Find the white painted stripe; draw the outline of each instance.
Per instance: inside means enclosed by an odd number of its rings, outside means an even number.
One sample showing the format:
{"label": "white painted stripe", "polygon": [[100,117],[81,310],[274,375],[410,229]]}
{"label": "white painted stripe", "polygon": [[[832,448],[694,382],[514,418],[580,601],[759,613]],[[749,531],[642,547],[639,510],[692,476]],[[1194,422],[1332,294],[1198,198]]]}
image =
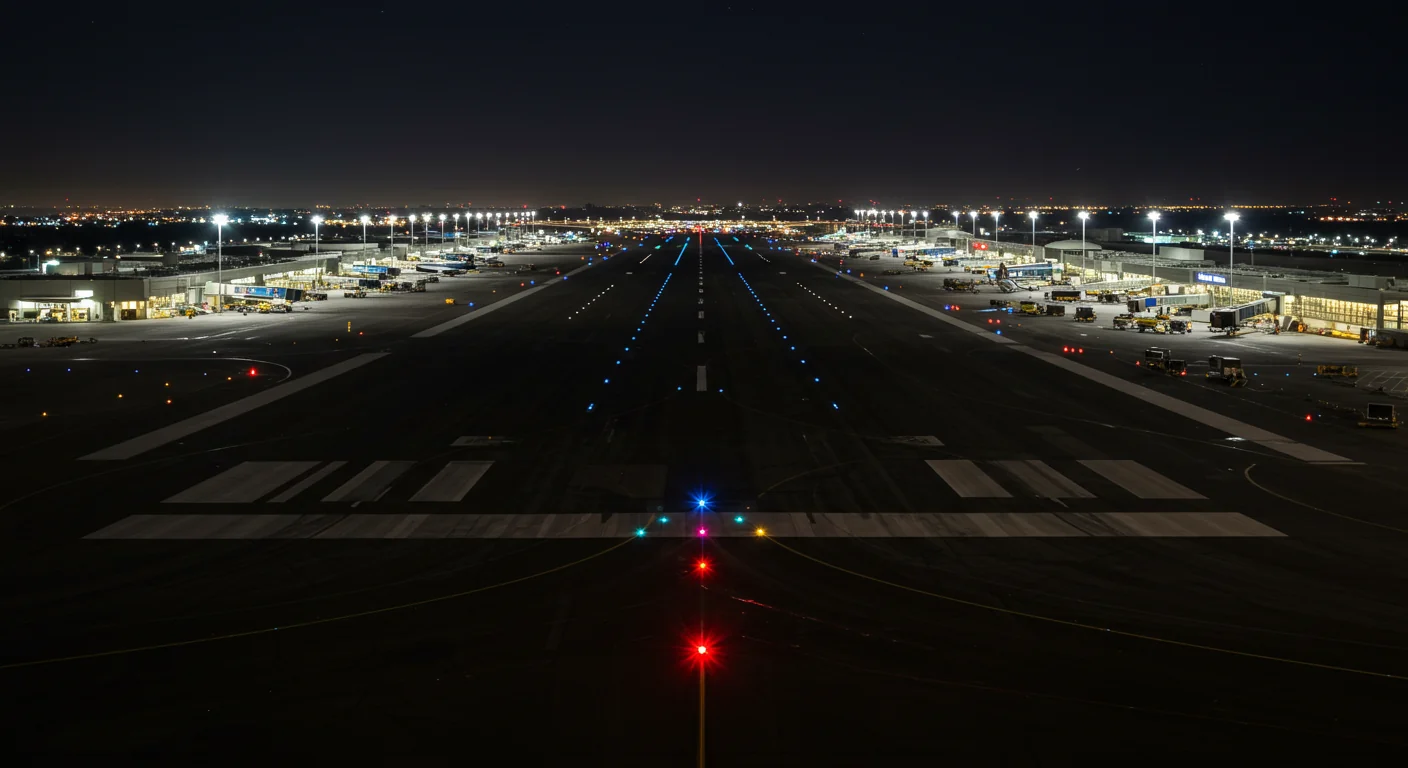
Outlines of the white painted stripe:
{"label": "white painted stripe", "polygon": [[1094,498],[1093,494],[1040,460],[1027,460],[1025,461],[999,461],[994,463],[1011,474],[1028,487],[1040,497],[1057,499],[1066,498]]}
{"label": "white painted stripe", "polygon": [[577,272],[590,267],[592,265],[584,265],[546,281],[540,285],[527,289],[517,294],[500,300],[482,308],[470,311],[455,318],[423,330],[411,335],[411,338],[427,338],[435,336],[507,306],[528,297]]}
{"label": "white painted stripe", "polygon": [[277,495],[269,499],[269,503],[285,503],[346,464],[346,461],[332,461]]}
{"label": "white painted stripe", "polygon": [[937,474],[961,497],[972,498],[1010,498],[1011,495],[970,460],[927,460],[927,464]]}
{"label": "white painted stripe", "polygon": [[704,312],[705,311],[702,310],[698,311],[698,319],[703,319],[704,317]]}
{"label": "white painted stripe", "polygon": [[493,465],[494,461],[451,461],[433,478],[410,498],[410,502],[458,502],[465,496]]}
{"label": "white painted stripe", "polygon": [[697,335],[697,339],[699,344],[704,344],[704,334],[701,330]]}
{"label": "white painted stripe", "polygon": [[[696,522],[659,525],[646,514],[612,515],[607,521],[596,515],[554,514],[494,515],[455,514],[239,515],[139,515],[128,516],[84,538],[115,540],[320,539],[602,539],[633,537],[638,528],[646,530],[645,538],[697,538]],[[728,517],[714,517],[706,522],[709,538],[753,538],[759,526],[776,538],[1063,538],[1086,537],[1117,538],[1278,538],[1286,535],[1238,512],[951,513],[813,514],[772,512],[752,514],[744,524],[734,524]]]}
{"label": "white painted stripe", "polygon": [[1286,438],[1266,430],[1150,389],[1059,356],[1018,345],[1014,349],[1140,400],[1145,404],[1152,405],[1229,434],[1303,461],[1331,463],[1351,462],[1351,459]]}
{"label": "white painted stripe", "polygon": [[317,385],[384,357],[389,353],[366,353],[275,386],[267,390],[216,408],[107,448],[81,457],[81,460],[117,460],[128,459],[217,425]]}
{"label": "white painted stripe", "polygon": [[282,462],[267,462],[247,461],[203,481],[165,500],[164,503],[246,503],[255,501],[316,466],[317,461]]}
{"label": "white painted stripe", "polygon": [[1206,497],[1132,460],[1080,460],[1081,464],[1141,499],[1202,499]]}
{"label": "white painted stripe", "polygon": [[[1266,430],[1144,387],[1057,355],[1036,350],[963,321],[848,275],[840,274],[846,280],[963,331],[979,335],[994,343],[1008,345],[1013,349],[1140,400],[1146,403],[1303,461],[1318,463],[1351,463],[1351,459],[1286,438]],[[836,270],[818,262],[815,266],[835,275]]]}
{"label": "white painted stripe", "polygon": [[350,494],[359,486],[391,462],[385,461],[375,461],[322,499],[325,502],[335,502],[341,500]]}
{"label": "white painted stripe", "polygon": [[702,392],[707,391],[706,366],[702,365],[697,367],[696,382],[696,391]]}
{"label": "white painted stripe", "polygon": [[325,502],[352,501],[374,501],[402,474],[413,466],[416,462],[408,461],[375,461],[341,486],[321,500]]}

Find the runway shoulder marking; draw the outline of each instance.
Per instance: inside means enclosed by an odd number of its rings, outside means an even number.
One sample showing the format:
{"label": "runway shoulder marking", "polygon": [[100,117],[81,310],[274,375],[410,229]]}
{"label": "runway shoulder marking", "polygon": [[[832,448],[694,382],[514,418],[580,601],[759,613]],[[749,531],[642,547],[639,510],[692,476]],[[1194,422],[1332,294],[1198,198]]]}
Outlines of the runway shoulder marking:
{"label": "runway shoulder marking", "polygon": [[365,353],[299,377],[257,393],[84,456],[79,460],[121,460],[131,458],[217,425],[304,390],[387,356],[388,353]]}
{"label": "runway shoulder marking", "polygon": [[647,514],[522,514],[500,515],[460,514],[221,514],[131,515],[84,537],[91,540],[348,539],[609,539],[636,536],[643,538],[697,538],[701,525],[709,537],[746,538],[757,536],[759,528],[775,538],[1275,538],[1285,534],[1237,512],[1120,513],[891,513],[864,515],[769,512],[752,514],[743,524],[722,516],[678,516],[666,524]]}
{"label": "runway shoulder marking", "polygon": [[409,338],[428,338],[433,337],[466,323],[503,308],[534,294],[592,265],[584,265],[558,276],[554,277],[536,286],[526,289],[521,292],[478,309],[474,309],[457,317],[413,334]]}
{"label": "runway shoulder marking", "polygon": [[1003,345],[1154,406],[1307,463],[1328,464],[1348,464],[1351,459],[1290,439],[1269,431],[1134,383],[1055,354],[1040,351],[1014,341],[1007,337],[993,334],[982,327],[959,320],[944,313],[836,270],[822,263],[813,263],[817,267],[845,279],[865,289],[915,310],[960,330],[980,336],[993,343]]}

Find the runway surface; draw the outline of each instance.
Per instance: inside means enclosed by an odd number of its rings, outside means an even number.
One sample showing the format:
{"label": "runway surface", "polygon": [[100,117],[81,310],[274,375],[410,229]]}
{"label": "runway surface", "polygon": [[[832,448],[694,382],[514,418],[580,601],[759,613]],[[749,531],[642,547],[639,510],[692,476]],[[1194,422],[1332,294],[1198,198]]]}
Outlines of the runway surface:
{"label": "runway surface", "polygon": [[[697,764],[701,742],[711,765],[886,764],[911,756],[1006,754],[1042,758],[1074,751],[1403,750],[1399,702],[1408,690],[1408,542],[1402,438],[1303,413],[1324,389],[1272,342],[1253,341],[1248,368],[1287,381],[1236,391],[1149,375],[1132,364],[1149,338],[1005,315],[1000,342],[983,294],[957,310],[935,276],[883,278],[855,266],[785,251],[761,236],[692,231],[510,258],[502,273],[444,279],[425,294],[333,300],[291,316],[210,317],[117,327],[96,345],[4,356],[11,407],[0,433],[32,456],[4,490],[2,667],[14,749],[21,752],[407,754],[502,755],[516,763]],[[1211,340],[1188,339],[1195,360]]]}

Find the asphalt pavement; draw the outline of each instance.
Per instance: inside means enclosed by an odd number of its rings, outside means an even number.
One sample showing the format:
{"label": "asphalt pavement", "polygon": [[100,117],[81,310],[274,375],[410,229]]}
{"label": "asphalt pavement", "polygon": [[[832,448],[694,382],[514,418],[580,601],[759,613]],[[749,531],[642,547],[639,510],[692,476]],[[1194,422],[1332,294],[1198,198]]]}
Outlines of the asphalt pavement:
{"label": "asphalt pavement", "polygon": [[[986,313],[989,295],[953,300],[931,276],[884,279],[779,249],[760,236],[690,231],[514,258],[501,273],[442,279],[428,293],[331,300],[290,316],[209,317],[108,327],[96,346],[5,352],[10,412],[0,429],[14,448],[0,519],[4,551],[0,663],[13,751],[147,754],[257,752],[462,755],[523,763],[699,764],[729,765],[878,764],[958,754],[1043,759],[1075,751],[1296,753],[1313,748],[1383,753],[1405,747],[1397,706],[1408,684],[1403,437],[1311,415],[1305,393],[1365,394],[1313,379],[1283,340],[1246,340],[1254,385],[1238,391],[1151,375],[1132,364],[1146,340],[1099,325]],[[1187,339],[1197,357],[1214,340]]]}

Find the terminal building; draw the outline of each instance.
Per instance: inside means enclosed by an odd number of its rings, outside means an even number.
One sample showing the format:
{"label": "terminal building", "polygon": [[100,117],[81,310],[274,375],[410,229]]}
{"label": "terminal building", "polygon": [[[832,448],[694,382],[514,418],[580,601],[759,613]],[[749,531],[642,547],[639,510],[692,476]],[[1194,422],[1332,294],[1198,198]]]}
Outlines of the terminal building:
{"label": "terminal building", "polygon": [[[134,269],[125,264],[129,258],[49,260],[39,269],[0,273],[0,304],[10,322],[84,322],[145,320],[179,316],[186,307],[214,308],[216,297],[206,293],[217,285],[227,286],[226,299],[246,293],[236,286],[269,286],[309,289],[318,284],[324,275],[338,274],[343,252],[330,248],[316,254],[302,248],[269,248],[259,252],[242,252],[239,246],[224,249],[223,269],[209,253],[194,259],[176,254],[163,254],[161,259],[131,259],[143,265]],[[377,252],[373,243],[367,249]]]}
{"label": "terminal building", "polygon": [[1396,278],[1277,267],[1215,266],[1202,249],[1161,245],[1155,254],[1118,251],[1087,240],[1060,240],[1039,245],[979,238],[961,229],[937,228],[914,233],[933,244],[953,246],[966,258],[979,259],[991,266],[1047,261],[1057,264],[1071,282],[1087,287],[1148,285],[1153,293],[1209,294],[1215,306],[1236,306],[1275,297],[1279,322],[1299,321],[1309,329],[1359,336],[1365,329],[1397,339],[1398,346],[1408,346],[1408,286],[1399,286]]}

